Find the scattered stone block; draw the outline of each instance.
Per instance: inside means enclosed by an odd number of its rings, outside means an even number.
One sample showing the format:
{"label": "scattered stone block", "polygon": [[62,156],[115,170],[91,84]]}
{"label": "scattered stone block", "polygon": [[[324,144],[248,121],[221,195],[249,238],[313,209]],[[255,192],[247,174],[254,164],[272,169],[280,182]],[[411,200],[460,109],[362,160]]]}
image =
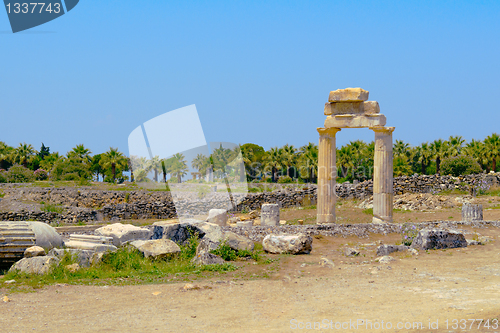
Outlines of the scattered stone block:
{"label": "scattered stone block", "polygon": [[77,263],[73,263],[75,264],[67,265],[65,267],[69,272],[74,273],[80,269],[81,268],[79,264]]}
{"label": "scattered stone block", "polygon": [[481,221],[483,220],[483,209],[482,205],[479,204],[475,205],[477,204],[464,203],[462,207],[462,221],[466,222]]}
{"label": "scattered stone block", "polygon": [[467,246],[467,242],[463,234],[457,231],[440,229],[423,229],[419,231],[417,237],[412,241],[411,248],[419,249],[423,250],[452,248],[465,247]]}
{"label": "scattered stone block", "polygon": [[26,222],[34,232],[36,241],[36,245],[48,250],[53,249],[51,248],[61,247],[63,243],[62,237],[57,233],[56,229],[43,222]]}
{"label": "scattered stone block", "polygon": [[220,226],[226,226],[227,224],[228,219],[227,212],[225,209],[210,209],[209,214],[207,221],[210,223],[216,224]]}
{"label": "scattered stone block", "polygon": [[418,255],[419,254],[417,250],[415,249],[410,248],[408,251],[409,252],[413,255]]}
{"label": "scattered stone block", "polygon": [[155,259],[159,259],[171,256],[180,252],[180,247],[174,242],[168,239],[159,239],[155,240],[146,240],[148,241],[140,240],[134,241],[129,244],[138,249],[146,258],[151,257]]}
{"label": "scattered stone block", "polygon": [[255,219],[259,217],[259,212],[257,210],[253,210],[248,213],[248,217],[251,219]]}
{"label": "scattered stone block", "polygon": [[117,250],[117,247],[111,244],[113,238],[104,236],[97,236],[85,235],[71,234],[69,241],[64,243],[65,247],[72,249],[83,250],[88,250],[94,252],[113,252]]}
{"label": "scattered stone block", "polygon": [[203,233],[203,238],[212,242],[217,243],[221,242],[224,236],[224,233],[219,225],[214,224],[210,223],[203,223],[198,226],[199,228]]}
{"label": "scattered stone block", "polygon": [[221,257],[216,255],[209,252],[202,252],[200,253],[195,255],[195,256],[192,260],[193,263],[197,265],[207,265],[220,264],[224,264],[225,262]]}
{"label": "scattered stone block", "polygon": [[400,251],[404,251],[408,250],[409,247],[404,245],[387,245],[383,244],[385,245],[381,245],[377,248],[376,255],[379,256],[385,256],[391,254],[391,253]]}
{"label": "scattered stone block", "polygon": [[328,102],[358,102],[367,101],[369,96],[369,92],[363,89],[359,88],[348,88],[344,89],[340,89],[330,92]]}
{"label": "scattered stone block", "polygon": [[313,240],[311,236],[308,236],[304,234],[292,235],[277,235],[271,234],[266,236],[263,240],[262,244],[265,251],[271,253],[279,254],[283,253],[296,254],[308,254],[312,249],[312,244]]}
{"label": "scattered stone block", "polygon": [[344,252],[345,256],[351,257],[356,256],[357,256],[361,253],[359,251],[353,248],[346,248]]}
{"label": "scattered stone block", "polygon": [[[192,235],[198,235],[199,238],[202,238],[205,234],[203,227],[206,223],[200,220],[196,220],[189,223],[182,222],[184,223],[165,221],[161,221],[153,223],[153,234],[152,239],[168,239],[181,244],[188,240]],[[219,229],[221,228],[217,226]]]}
{"label": "scattered stone block", "polygon": [[103,236],[112,237],[112,242],[114,246],[119,247],[131,241],[138,240],[149,240],[153,233],[149,229],[137,227],[130,224],[115,223],[115,224],[108,225],[97,229],[93,233],[98,236]]}
{"label": "scattered stone block", "polygon": [[42,247],[38,246],[34,246],[27,248],[24,253],[24,257],[27,258],[35,257],[40,256],[44,256],[46,255],[45,251]]}
{"label": "scattered stone block", "polygon": [[377,261],[382,264],[389,264],[391,262],[397,260],[394,257],[386,255],[378,258],[374,260]]}
{"label": "scattered stone block", "polygon": [[334,268],[335,266],[334,262],[332,260],[323,257],[322,259],[321,257],[319,264],[323,267],[327,267]]}
{"label": "scattered stone block", "polygon": [[49,273],[53,267],[57,265],[60,261],[57,258],[49,256],[37,256],[39,257],[24,258],[14,264],[8,271],[19,271],[22,273],[43,275]]}
{"label": "scattered stone block", "polygon": [[263,204],[261,208],[261,225],[273,226],[277,226],[279,224],[280,218],[279,205],[277,204]]}
{"label": "scattered stone block", "polygon": [[196,251],[196,255],[200,254],[204,252],[209,252],[218,248],[220,244],[220,242],[213,242],[207,239],[201,239],[201,240],[197,247]]}
{"label": "scattered stone block", "polygon": [[246,250],[253,251],[254,249],[254,245],[253,241],[247,238],[237,234],[229,231],[224,233],[224,242],[231,248],[236,251],[241,250]]}
{"label": "scattered stone block", "polygon": [[237,223],[242,221],[240,217],[232,217],[229,219],[229,223],[231,224],[235,224],[237,225],[239,224]]}
{"label": "scattered stone block", "polygon": [[49,251],[48,256],[52,256],[57,258],[61,260],[64,256],[64,255],[68,253],[76,260],[80,267],[89,267],[97,263],[99,259],[96,260],[96,254],[101,253],[101,258],[103,252],[97,252],[97,253],[91,250],[67,249],[58,249],[56,248]]}
{"label": "scattered stone block", "polygon": [[248,220],[246,221],[240,221],[236,222],[236,226],[241,227],[252,227],[254,223],[254,221],[252,220]]}

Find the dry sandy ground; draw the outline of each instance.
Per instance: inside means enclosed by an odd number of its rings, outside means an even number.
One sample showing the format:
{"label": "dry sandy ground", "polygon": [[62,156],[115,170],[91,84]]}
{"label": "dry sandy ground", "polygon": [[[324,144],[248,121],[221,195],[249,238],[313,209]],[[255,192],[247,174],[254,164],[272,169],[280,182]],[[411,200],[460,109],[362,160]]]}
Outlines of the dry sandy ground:
{"label": "dry sandy ground", "polygon": [[[269,265],[255,265],[251,262],[240,262],[241,269],[209,279],[192,281],[199,288],[186,291],[182,288],[186,282],[135,286],[50,286],[32,293],[8,293],[6,289],[0,289],[0,296],[8,295],[10,302],[0,302],[0,327],[2,332],[278,332],[311,331],[306,327],[322,324],[322,331],[360,332],[500,332],[500,253],[500,229],[487,228],[474,231],[496,239],[485,246],[422,252],[417,256],[401,253],[392,254],[397,260],[389,264],[381,264],[374,261],[376,244],[380,240],[388,244],[394,243],[400,235],[372,235],[369,239],[324,237],[315,239],[311,255],[287,256],[275,256],[280,261]],[[467,330],[455,329],[455,320],[489,319],[490,328],[477,329],[478,320],[470,330],[471,320],[467,321]],[[346,246],[357,247],[361,253],[358,257],[350,258],[344,256],[342,251]],[[335,261],[335,268],[319,266],[319,259],[324,256]],[[266,270],[269,279],[253,279],[252,274]],[[421,329],[409,329],[415,323],[421,323]],[[365,324],[355,326],[358,320],[365,320]],[[430,329],[429,322],[439,326]]]}

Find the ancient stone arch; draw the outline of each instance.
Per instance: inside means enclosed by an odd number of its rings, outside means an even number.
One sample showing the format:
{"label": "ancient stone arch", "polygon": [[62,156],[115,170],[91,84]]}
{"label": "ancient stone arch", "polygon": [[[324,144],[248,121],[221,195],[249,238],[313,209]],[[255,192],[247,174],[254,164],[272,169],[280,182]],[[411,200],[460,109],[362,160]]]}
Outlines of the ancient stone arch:
{"label": "ancient stone arch", "polygon": [[336,133],[343,128],[369,128],[375,132],[374,172],[373,191],[373,223],[392,222],[393,198],[393,170],[392,133],[395,127],[385,127],[386,117],[381,112],[377,101],[367,101],[369,92],[360,88],[348,88],[329,92],[329,101],[325,104],[324,113],[327,117],[323,128],[318,128],[319,136],[318,177],[317,224],[335,223],[336,219],[335,212],[336,198],[335,189],[337,172],[336,161]]}

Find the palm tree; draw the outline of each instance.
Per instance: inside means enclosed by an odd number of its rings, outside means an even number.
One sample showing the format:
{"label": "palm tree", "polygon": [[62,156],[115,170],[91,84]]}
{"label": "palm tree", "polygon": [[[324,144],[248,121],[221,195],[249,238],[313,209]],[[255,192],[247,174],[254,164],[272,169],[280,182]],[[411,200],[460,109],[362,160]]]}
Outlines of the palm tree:
{"label": "palm tree", "polygon": [[27,167],[27,164],[31,161],[34,156],[36,152],[32,145],[30,144],[22,143],[24,144],[19,144],[19,147],[18,147],[11,153],[10,158],[14,165],[15,164],[21,164],[25,167]]}
{"label": "palm tree", "polygon": [[306,145],[300,147],[300,155],[299,160],[300,170],[301,177],[307,178],[308,182],[313,182],[317,173],[318,157],[318,148],[316,144],[310,142]]}
{"label": "palm tree", "polygon": [[99,163],[103,169],[107,169],[111,168],[113,178],[113,182],[117,181],[116,180],[116,168],[122,169],[126,169],[128,166],[128,162],[126,157],[122,153],[118,151],[118,148],[114,148],[110,147],[108,151],[103,154]]}
{"label": "palm tree", "polygon": [[412,170],[405,157],[399,156],[393,158],[393,170],[394,176],[398,177],[404,175],[411,175],[412,171]]}
{"label": "palm tree", "polygon": [[91,160],[90,155],[92,153],[90,149],[85,148],[84,144],[79,144],[66,154],[68,158],[73,157],[77,157],[85,161],[89,161]]}
{"label": "palm tree", "polygon": [[295,147],[292,145],[286,144],[286,145],[282,147],[282,156],[283,166],[286,167],[286,173],[290,178],[290,168],[296,164],[298,157]]}
{"label": "palm tree", "polygon": [[215,149],[211,155],[213,163],[214,171],[218,173],[219,174],[219,178],[222,178],[226,170],[226,165],[227,167],[232,158],[233,153],[231,149],[225,148],[224,148],[221,143],[219,148]]}
{"label": "palm tree", "polygon": [[182,177],[186,175],[188,170],[187,163],[183,154],[179,153],[178,153],[174,155],[174,156],[167,160],[166,167],[168,163],[168,165],[170,172],[172,175],[177,177],[177,182],[181,184]]}
{"label": "palm tree", "polygon": [[336,163],[340,168],[342,178],[347,178],[348,171],[350,168],[354,168],[354,161],[353,155],[354,155],[350,146],[346,145],[347,146],[342,146],[338,151],[337,149]]}
{"label": "palm tree", "polygon": [[192,160],[191,164],[192,168],[197,169],[199,173],[203,174],[206,170],[205,169],[207,165],[206,161],[208,158],[204,155],[200,153]]}
{"label": "palm tree", "polygon": [[431,152],[433,157],[435,158],[436,164],[436,173],[439,174],[440,172],[440,165],[442,158],[446,157],[447,145],[442,139],[437,139],[439,140],[434,140],[430,145]]}
{"label": "palm tree", "polygon": [[416,146],[419,157],[418,160],[421,164],[421,172],[424,176],[426,173],[426,169],[430,160],[432,156],[432,152],[430,146],[427,141],[426,142],[421,144],[421,145],[417,147]]}
{"label": "palm tree", "polygon": [[500,155],[500,137],[497,133],[493,133],[493,134],[487,137],[484,142],[487,150],[487,155],[488,159],[492,161],[491,168],[491,169],[494,173],[496,170],[496,165],[497,159]]}
{"label": "palm tree", "polygon": [[463,148],[462,152],[469,156],[473,157],[480,165],[483,170],[490,171],[490,165],[488,157],[487,150],[486,146],[484,142],[473,139],[469,144],[468,142],[464,148]]}
{"label": "palm tree", "polygon": [[410,145],[401,140],[396,140],[396,141],[393,147],[393,154],[395,158],[397,157],[401,157],[407,159],[408,159],[411,153],[410,149]]}
{"label": "palm tree", "polygon": [[161,169],[163,169],[163,166],[162,161],[158,155],[149,160],[149,169],[153,170],[154,172],[154,178],[155,182],[158,182],[158,171]]}
{"label": "palm tree", "polygon": [[462,136],[450,136],[446,144],[448,148],[446,152],[447,157],[448,156],[456,156],[460,155],[461,151],[462,148],[465,142],[465,138],[464,140]]}
{"label": "palm tree", "polygon": [[50,173],[56,163],[62,158],[64,157],[60,156],[58,152],[54,152],[56,153],[52,153],[45,157],[40,163],[40,167]]}
{"label": "palm tree", "polygon": [[12,153],[13,148],[9,146],[3,142],[0,141],[0,169],[7,169],[7,167],[10,157],[11,151]]}
{"label": "palm tree", "polygon": [[273,147],[267,152],[265,158],[264,158],[266,166],[266,168],[270,168],[271,174],[272,182],[276,182],[276,170],[282,167],[282,163],[281,152],[279,148],[275,147]]}

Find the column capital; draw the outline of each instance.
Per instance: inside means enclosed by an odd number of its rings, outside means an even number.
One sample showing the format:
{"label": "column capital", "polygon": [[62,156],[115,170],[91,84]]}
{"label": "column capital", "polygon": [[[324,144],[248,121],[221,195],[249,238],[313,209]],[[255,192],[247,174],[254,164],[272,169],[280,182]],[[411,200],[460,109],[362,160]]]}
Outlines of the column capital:
{"label": "column capital", "polygon": [[321,135],[325,135],[336,136],[334,135],[342,129],[334,127],[327,128],[323,128],[319,127],[321,128],[317,128],[318,133]]}
{"label": "column capital", "polygon": [[387,134],[391,134],[395,129],[395,127],[376,126],[375,126],[371,127],[368,128],[374,131],[374,132],[378,132]]}

